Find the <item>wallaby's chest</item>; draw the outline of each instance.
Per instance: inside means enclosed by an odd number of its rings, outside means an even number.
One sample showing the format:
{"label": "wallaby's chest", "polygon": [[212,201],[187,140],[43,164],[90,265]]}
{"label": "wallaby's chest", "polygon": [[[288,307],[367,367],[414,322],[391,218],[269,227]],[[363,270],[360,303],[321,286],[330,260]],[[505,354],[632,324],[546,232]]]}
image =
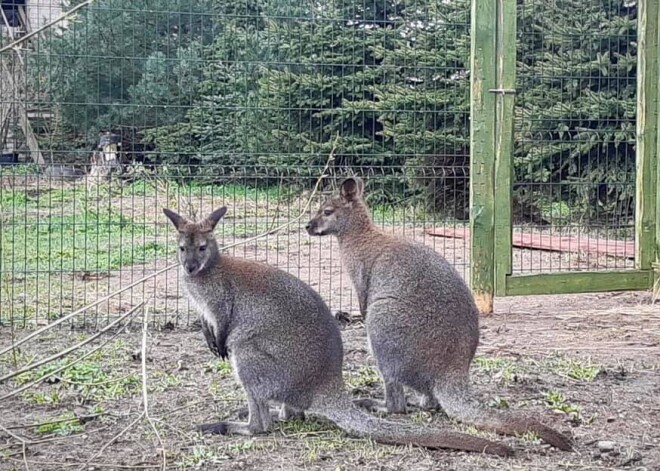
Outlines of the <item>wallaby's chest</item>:
{"label": "wallaby's chest", "polygon": [[184,283],[184,290],[186,295],[197,314],[213,327],[215,332],[217,332],[219,320],[227,313],[222,312],[226,304],[223,302],[222,293],[210,293],[206,287],[199,287],[194,284]]}

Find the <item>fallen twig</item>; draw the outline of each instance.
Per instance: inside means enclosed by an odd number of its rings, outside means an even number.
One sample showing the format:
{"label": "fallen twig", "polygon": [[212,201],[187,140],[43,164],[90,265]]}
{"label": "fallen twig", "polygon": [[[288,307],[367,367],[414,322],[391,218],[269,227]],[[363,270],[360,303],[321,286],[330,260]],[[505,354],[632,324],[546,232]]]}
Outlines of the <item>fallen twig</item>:
{"label": "fallen twig", "polygon": [[101,449],[88,460],[77,469],[81,471],[87,468],[93,460],[99,456],[110,446],[142,419],[145,414],[143,410],[138,416],[135,420],[134,420],[102,446]]}
{"label": "fallen twig", "polygon": [[21,450],[23,461],[26,471],[30,470],[27,459],[27,444],[30,443],[29,441],[4,427],[4,426],[0,425],[0,431],[4,432],[11,437],[19,441],[21,445],[22,450]]}
{"label": "fallen twig", "polygon": [[91,342],[99,337],[119,323],[128,317],[132,315],[146,303],[143,301],[115,320],[95,334],[84,340],[62,351],[27,366],[17,371],[7,374],[0,378],[0,384],[10,379],[37,368],[45,364],[65,356],[70,353]]}
{"label": "fallen twig", "polygon": [[63,371],[85,359],[104,347],[110,342],[120,335],[123,330],[122,329],[109,338],[100,345],[92,349],[78,358],[51,372],[45,374],[39,378],[27,384],[0,397],[0,401],[7,399],[22,392],[39,383],[49,377],[57,374]]}
{"label": "fallen twig", "polygon": [[148,387],[146,361],[147,353],[148,316],[148,310],[146,307],[143,312],[143,326],[142,333],[141,356],[142,380],[142,394],[144,413],[145,418],[150,425],[160,445],[163,460],[162,465],[163,471],[165,471],[167,462],[166,457],[166,449],[159,433],[154,423],[149,414],[148,399]]}

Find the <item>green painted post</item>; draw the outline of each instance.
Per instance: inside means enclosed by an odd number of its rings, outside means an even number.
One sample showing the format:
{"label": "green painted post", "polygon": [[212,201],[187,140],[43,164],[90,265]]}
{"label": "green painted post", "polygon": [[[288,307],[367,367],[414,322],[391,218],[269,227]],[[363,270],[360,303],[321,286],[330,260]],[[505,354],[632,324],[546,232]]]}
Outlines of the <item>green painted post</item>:
{"label": "green painted post", "polygon": [[494,238],[495,270],[495,295],[505,295],[507,278],[512,269],[512,174],[514,115],[516,60],[516,25],[517,21],[516,0],[497,0],[497,66],[496,107],[495,156],[494,212],[495,230]]}
{"label": "green painted post", "polygon": [[470,189],[471,261],[471,286],[479,311],[485,314],[492,313],[494,290],[494,211],[495,111],[495,95],[488,91],[496,87],[496,25],[494,20],[497,10],[497,0],[471,0],[471,70]]}
{"label": "green painted post", "polygon": [[636,212],[635,216],[636,256],[637,269],[650,270],[658,255],[657,239],[660,221],[658,214],[660,207],[657,186],[660,181],[659,171],[657,163],[658,139],[658,104],[659,80],[658,71],[659,13],[658,0],[639,0],[638,5],[638,58],[637,81],[637,134],[636,157]]}

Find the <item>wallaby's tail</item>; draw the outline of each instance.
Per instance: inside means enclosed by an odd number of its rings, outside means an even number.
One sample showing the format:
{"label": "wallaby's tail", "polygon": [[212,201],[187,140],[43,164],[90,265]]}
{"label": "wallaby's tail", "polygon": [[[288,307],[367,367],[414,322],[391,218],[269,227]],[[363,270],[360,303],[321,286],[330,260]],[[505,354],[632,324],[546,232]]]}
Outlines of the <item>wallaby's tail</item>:
{"label": "wallaby's tail", "polygon": [[561,450],[569,451],[573,449],[571,439],[557,431],[533,419],[483,407],[470,397],[468,386],[462,387],[450,386],[445,383],[436,387],[434,393],[436,398],[447,415],[464,423],[473,425],[478,428],[509,435],[521,434],[527,432],[534,432],[544,441]]}
{"label": "wallaby's tail", "polygon": [[414,426],[392,422],[380,419],[358,409],[346,394],[322,397],[309,411],[331,421],[351,435],[361,437],[368,437],[379,443],[395,445],[411,445],[435,449],[440,448],[452,449],[487,453],[502,456],[510,456],[514,454],[513,449],[505,445],[474,436],[447,431]]}

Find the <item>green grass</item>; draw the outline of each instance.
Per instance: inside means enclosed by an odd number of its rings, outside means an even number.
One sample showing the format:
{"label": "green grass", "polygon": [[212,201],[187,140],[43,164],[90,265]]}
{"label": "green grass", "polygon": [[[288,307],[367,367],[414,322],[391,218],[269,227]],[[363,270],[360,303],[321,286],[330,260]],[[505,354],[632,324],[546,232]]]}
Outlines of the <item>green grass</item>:
{"label": "green grass", "polygon": [[84,427],[72,412],[67,412],[47,421],[45,421],[40,425],[35,428],[35,432],[40,435],[60,435],[64,436],[84,431]]}
{"label": "green grass", "polygon": [[376,368],[369,366],[362,366],[357,371],[344,372],[344,378],[347,385],[352,389],[372,387],[377,385],[382,381]]}
{"label": "green grass", "polygon": [[593,363],[590,358],[582,359],[572,358],[561,355],[557,355],[541,360],[528,359],[520,360],[515,360],[503,357],[475,356],[473,363],[475,372],[499,379],[504,383],[508,383],[514,379],[516,375],[535,374],[552,374],[580,382],[591,382],[596,378],[602,369],[600,365]]}
{"label": "green grass", "polygon": [[[86,399],[98,402],[115,399],[136,394],[140,391],[140,380],[137,374],[122,375],[109,373],[107,367],[96,361],[82,361],[45,380],[47,390],[31,391],[23,395],[26,401],[38,404],[59,403],[65,394],[76,395]],[[20,384],[31,382],[65,365],[68,360],[60,360],[18,376],[16,380]]]}
{"label": "green grass", "polygon": [[204,371],[208,373],[212,373],[222,379],[228,378],[231,376],[232,372],[231,364],[225,360],[214,360],[207,363],[205,367]]}
{"label": "green grass", "polygon": [[154,228],[147,225],[133,223],[124,216],[116,212],[110,211],[104,213],[87,210],[74,215],[59,216],[55,215],[31,218],[26,221],[20,221],[18,217],[5,224],[2,231],[3,265],[14,271],[83,271],[96,272],[117,269],[123,266],[142,263],[167,255],[168,249],[164,244],[153,240],[154,236]]}

